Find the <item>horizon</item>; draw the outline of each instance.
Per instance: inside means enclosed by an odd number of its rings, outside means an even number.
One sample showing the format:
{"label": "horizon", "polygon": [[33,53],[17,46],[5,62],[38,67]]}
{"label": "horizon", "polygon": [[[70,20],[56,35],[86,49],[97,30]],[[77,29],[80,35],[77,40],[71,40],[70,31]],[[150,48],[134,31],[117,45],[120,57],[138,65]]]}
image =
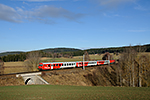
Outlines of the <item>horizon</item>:
{"label": "horizon", "polygon": [[0,38],[1,36],[0,43],[1,47],[0,49],[0,53],[4,52],[13,51],[26,51],[24,52],[48,48],[65,47],[78,48],[80,49],[108,47],[116,47],[132,45],[132,46],[142,44],[150,44],[150,39],[149,41],[150,33],[150,0],[0,0],[0,23],[1,28],[0,33]]}
{"label": "horizon", "polygon": [[[69,48],[82,50],[95,49],[109,48],[113,48],[126,47],[131,46],[129,45],[124,45],[120,46],[115,46],[101,47],[94,47],[86,48],[82,49],[84,48],[70,47],[49,47],[43,48],[32,50],[22,51],[24,50],[13,50],[1,52],[0,53],[13,52],[25,52],[38,51],[47,49],[51,49],[62,48]],[[149,45],[150,43],[145,43],[147,44],[140,44],[130,45],[132,46],[136,46],[141,45],[141,46],[145,45]]]}

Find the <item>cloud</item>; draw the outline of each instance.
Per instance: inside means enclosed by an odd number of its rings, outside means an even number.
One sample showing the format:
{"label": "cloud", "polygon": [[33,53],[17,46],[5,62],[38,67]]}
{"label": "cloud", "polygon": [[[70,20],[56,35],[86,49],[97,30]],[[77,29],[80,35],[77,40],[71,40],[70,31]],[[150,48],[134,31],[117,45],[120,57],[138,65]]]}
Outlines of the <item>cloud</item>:
{"label": "cloud", "polygon": [[116,7],[122,4],[123,4],[131,2],[135,2],[137,0],[92,0],[90,1],[95,2],[101,6],[109,7],[113,8],[111,7]]}
{"label": "cloud", "polygon": [[139,5],[136,6],[138,7],[134,7],[134,9],[144,11],[148,10]]}
{"label": "cloud", "polygon": [[77,13],[72,12],[60,7],[59,8],[57,7],[45,5],[38,7],[38,8],[27,11],[24,10],[18,7],[17,6],[15,11],[15,9],[5,5],[1,4],[0,5],[0,20],[3,20],[11,22],[22,22],[24,20],[32,21],[36,21],[47,24],[54,24],[56,19],[63,18],[69,20],[69,21],[73,21],[78,22],[78,19],[84,16],[84,15],[85,14]]}
{"label": "cloud", "polygon": [[21,8],[17,7],[16,8],[18,12],[23,12],[23,10]]}
{"label": "cloud", "polygon": [[40,2],[53,1],[65,1],[63,0],[14,0],[17,1],[21,1],[34,2]]}
{"label": "cloud", "polygon": [[106,17],[112,18],[117,17],[122,17],[127,18],[129,16],[120,15],[120,14],[108,13],[103,13],[102,15]]}
{"label": "cloud", "polygon": [[29,4],[23,1],[23,4],[28,5],[29,5]]}
{"label": "cloud", "polygon": [[5,5],[1,4],[0,5],[0,20],[5,20],[6,21],[19,23],[23,21],[21,21],[22,19],[21,15],[17,13],[17,11],[15,9]]}
{"label": "cloud", "polygon": [[26,14],[27,16],[28,14],[27,18],[33,19],[37,18],[35,19],[40,19],[40,21],[47,19],[48,22],[48,19],[55,18],[64,18],[68,20],[74,21],[78,21],[76,20],[80,18],[85,15],[78,13],[77,14],[69,11],[65,9],[60,7],[61,8],[59,8],[52,6],[45,5],[43,6],[38,7],[40,8],[35,9],[32,11],[27,11]]}
{"label": "cloud", "polygon": [[130,32],[145,32],[147,30],[127,30]]}

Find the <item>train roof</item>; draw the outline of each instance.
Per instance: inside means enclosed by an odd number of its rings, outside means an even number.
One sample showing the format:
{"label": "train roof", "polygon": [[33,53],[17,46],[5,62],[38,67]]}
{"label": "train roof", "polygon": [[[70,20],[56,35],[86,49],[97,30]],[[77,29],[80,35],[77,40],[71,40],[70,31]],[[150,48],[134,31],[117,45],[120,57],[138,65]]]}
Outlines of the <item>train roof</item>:
{"label": "train roof", "polygon": [[58,63],[77,63],[75,62],[45,62],[42,64],[46,64],[53,63],[51,64]]}
{"label": "train roof", "polygon": [[[41,62],[41,63],[46,64],[53,63],[51,64],[58,63],[71,63],[82,62],[84,61],[73,61],[75,62]],[[96,61],[89,61],[88,62],[94,62]],[[85,61],[83,62],[87,62],[87,61]]]}

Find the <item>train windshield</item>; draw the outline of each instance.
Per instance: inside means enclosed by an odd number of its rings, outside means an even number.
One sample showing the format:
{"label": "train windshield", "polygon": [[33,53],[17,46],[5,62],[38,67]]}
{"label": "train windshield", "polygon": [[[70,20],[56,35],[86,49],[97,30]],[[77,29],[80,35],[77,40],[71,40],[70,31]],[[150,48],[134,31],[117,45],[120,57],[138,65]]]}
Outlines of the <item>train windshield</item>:
{"label": "train windshield", "polygon": [[43,64],[39,64],[39,66],[43,66]]}

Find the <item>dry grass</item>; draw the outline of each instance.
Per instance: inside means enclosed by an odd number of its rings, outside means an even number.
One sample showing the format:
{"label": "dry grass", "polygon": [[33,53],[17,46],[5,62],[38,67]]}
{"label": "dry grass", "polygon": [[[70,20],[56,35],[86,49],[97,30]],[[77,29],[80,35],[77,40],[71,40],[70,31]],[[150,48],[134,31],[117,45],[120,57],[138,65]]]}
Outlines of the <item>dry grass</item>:
{"label": "dry grass", "polygon": [[[68,61],[66,62],[73,61],[82,61],[83,60],[83,56],[76,56],[72,58],[65,58],[63,57],[59,58],[55,58],[55,62],[63,62]],[[93,60],[101,60],[103,55],[98,56],[100,55],[89,55],[90,59]],[[41,59],[43,62],[52,62],[54,60],[51,58],[47,58],[45,57]]]}
{"label": "dry grass", "polygon": [[11,75],[7,76],[0,76],[0,86],[9,86],[20,85],[24,85],[24,81],[23,81],[22,77],[18,77],[18,78],[14,75]]}
{"label": "dry grass", "polygon": [[[57,70],[49,71],[48,72],[43,72],[43,74],[42,74],[42,78],[44,78],[46,81],[49,82],[50,84],[52,84],[52,85],[77,85],[77,86],[98,86],[99,85],[99,86],[115,86],[115,83],[114,83],[113,77],[115,76],[113,74],[110,74],[111,72],[113,72],[114,70],[110,68],[110,71],[111,71],[110,73],[108,72],[108,70],[106,70],[107,68],[106,67],[110,65],[106,65],[107,66],[87,67],[85,68],[86,70],[83,70],[82,68],[72,68],[72,69],[68,69],[68,70],[59,70],[58,72]],[[107,74],[110,74],[110,76],[107,76]],[[111,78],[110,76],[112,76]],[[115,65],[114,65],[115,66]],[[95,74],[96,73],[96,74]]]}
{"label": "dry grass", "polygon": [[24,62],[19,61],[17,62],[4,62],[4,67],[7,66],[13,66],[11,67],[18,66],[24,66]]}
{"label": "dry grass", "polygon": [[27,72],[28,71],[26,67],[23,67],[19,66],[21,67],[16,67],[12,68],[14,67],[5,68],[4,70],[4,74],[16,73],[23,72]]}
{"label": "dry grass", "polygon": [[[82,61],[83,60],[83,56],[76,56],[72,58],[66,58],[62,57],[60,58],[55,58],[55,62],[63,62],[67,61],[65,62],[74,61]],[[102,55],[89,55],[90,59],[93,60],[102,60],[102,58],[104,54],[100,54]],[[41,58],[42,62],[51,62],[54,60],[51,58],[50,58],[45,57]],[[110,53],[113,57],[113,59],[118,59],[119,58],[119,54],[118,56],[113,54],[114,53]]]}
{"label": "dry grass", "polygon": [[92,86],[92,83],[84,77],[84,75],[89,73],[92,71],[90,70],[84,70],[84,71],[81,69],[78,70],[77,68],[73,68],[72,70],[65,70],[59,71],[55,71],[48,73],[47,73],[43,75],[42,76],[43,80],[44,79],[52,85],[70,85],[85,86]]}
{"label": "dry grass", "polygon": [[15,73],[23,72],[27,72],[27,68],[25,67],[24,62],[18,61],[20,62],[4,62],[4,74]]}

